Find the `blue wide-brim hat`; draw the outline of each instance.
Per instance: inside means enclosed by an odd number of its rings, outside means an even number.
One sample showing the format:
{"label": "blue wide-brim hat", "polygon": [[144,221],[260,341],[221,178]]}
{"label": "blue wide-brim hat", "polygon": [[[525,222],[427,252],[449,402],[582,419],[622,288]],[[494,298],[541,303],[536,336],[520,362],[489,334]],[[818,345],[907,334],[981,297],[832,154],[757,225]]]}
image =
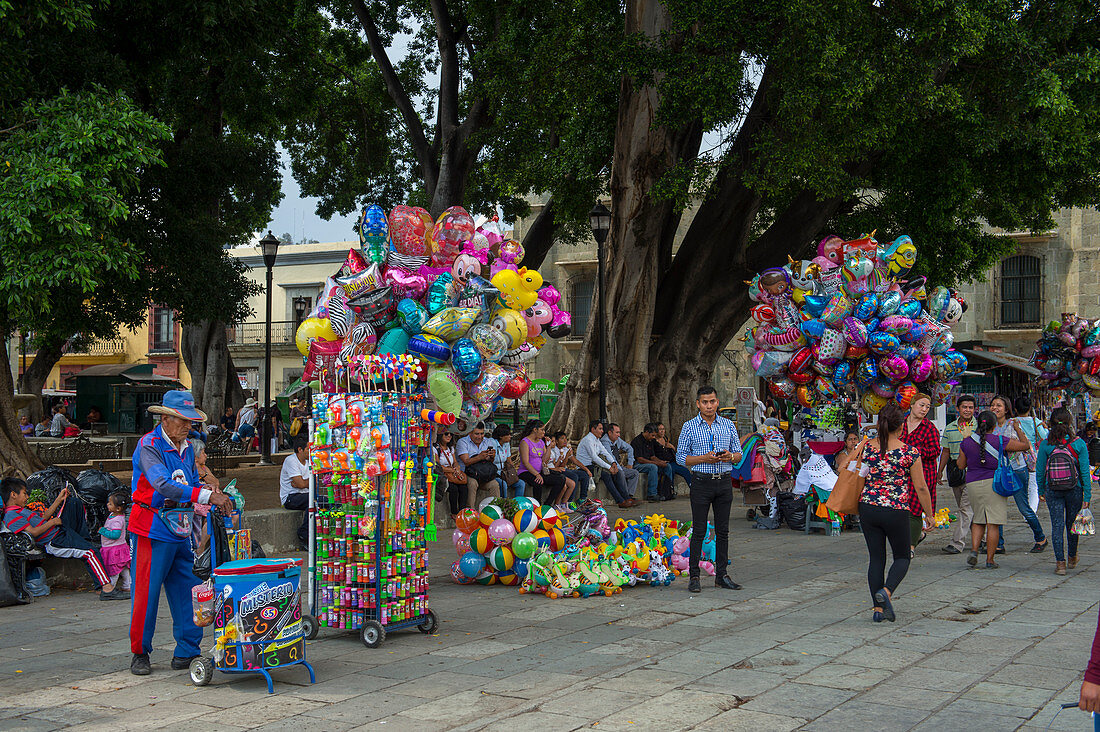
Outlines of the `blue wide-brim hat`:
{"label": "blue wide-brim hat", "polygon": [[164,394],[162,404],[149,406],[148,411],[155,414],[162,414],[173,416],[192,421],[199,421],[204,422],[208,419],[206,414],[196,408],[194,398],[191,392],[186,390],[173,390]]}

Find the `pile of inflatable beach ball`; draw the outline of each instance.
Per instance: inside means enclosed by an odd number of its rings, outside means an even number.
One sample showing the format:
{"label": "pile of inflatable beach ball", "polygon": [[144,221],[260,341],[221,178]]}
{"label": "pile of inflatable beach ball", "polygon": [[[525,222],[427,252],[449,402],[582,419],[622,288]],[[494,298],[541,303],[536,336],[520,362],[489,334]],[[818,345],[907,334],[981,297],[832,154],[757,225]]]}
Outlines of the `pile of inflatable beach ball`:
{"label": "pile of inflatable beach ball", "polygon": [[[524,253],[521,243],[505,238],[496,219],[478,225],[460,205],[449,208],[434,221],[425,209],[401,205],[387,213],[375,203],[364,208],[357,226],[361,248],[350,250],[340,270],[327,280],[316,306],[296,331],[296,344],[307,362],[303,380],[314,382],[314,389],[330,393],[389,378],[400,388],[425,381],[440,411],[475,419],[490,413],[500,399],[520,399],[531,385],[522,364],[535,357],[547,337],[558,338],[570,334],[571,315],[562,309],[561,294],[536,271],[521,266]],[[385,360],[405,354],[412,358]]]}
{"label": "pile of inflatable beach ball", "polygon": [[1032,364],[1040,370],[1039,383],[1053,389],[1064,389],[1072,395],[1088,393],[1095,397],[1100,397],[1100,319],[1092,321],[1079,317],[1073,313],[1063,313],[1060,321],[1052,321],[1044,329],[1031,360]]}
{"label": "pile of inflatable beach ball", "polygon": [[805,408],[841,402],[852,402],[874,415],[891,399],[906,409],[915,393],[928,392],[936,406],[948,399],[956,379],[967,367],[966,356],[953,349],[951,325],[959,321],[968,306],[958,292],[940,286],[926,293],[924,277],[906,279],[916,260],[918,250],[909,236],[901,236],[889,243],[880,243],[871,235],[847,242],[834,235],[819,242],[817,257],[761,272],[750,283],[750,296],[757,304],[750,312],[757,325],[751,329],[747,342],[755,372],[766,381],[773,397],[795,400]]}
{"label": "pile of inflatable beach ball", "polygon": [[488,499],[479,512],[469,508],[461,510],[456,518],[456,527],[451,539],[460,558],[451,565],[452,579],[459,584],[475,584],[489,585],[498,583],[509,586],[517,585],[527,576],[529,560],[540,550],[556,552],[566,548],[566,537],[561,528],[563,519],[553,507],[541,505],[532,498],[518,497],[514,499],[516,509],[511,518],[507,517],[505,509]]}

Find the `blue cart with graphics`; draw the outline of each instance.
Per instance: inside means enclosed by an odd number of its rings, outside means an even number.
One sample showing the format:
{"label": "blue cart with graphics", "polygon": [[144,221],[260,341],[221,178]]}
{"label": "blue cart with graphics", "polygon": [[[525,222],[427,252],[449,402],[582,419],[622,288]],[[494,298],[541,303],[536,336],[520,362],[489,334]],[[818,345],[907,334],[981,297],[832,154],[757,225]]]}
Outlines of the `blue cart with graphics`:
{"label": "blue cart with graphics", "polygon": [[311,616],[302,616],[299,583],[303,561],[291,559],[255,559],[229,562],[213,568],[213,622],[215,630],[215,650],[212,658],[199,656],[190,665],[190,678],[199,687],[209,683],[215,669],[227,673],[259,673],[266,679],[269,693],[274,691],[270,669],[302,664],[309,672],[311,683],[315,681],[314,671],[305,658],[305,637],[316,622]]}

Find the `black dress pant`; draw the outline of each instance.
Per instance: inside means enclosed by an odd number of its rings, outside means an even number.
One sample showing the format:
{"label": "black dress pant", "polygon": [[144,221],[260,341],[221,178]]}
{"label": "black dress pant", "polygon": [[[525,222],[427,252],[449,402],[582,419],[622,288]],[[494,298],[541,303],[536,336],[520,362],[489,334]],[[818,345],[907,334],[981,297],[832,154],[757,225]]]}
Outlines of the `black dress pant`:
{"label": "black dress pant", "polygon": [[700,573],[699,563],[703,544],[707,531],[708,517],[713,506],[715,534],[715,565],[716,577],[720,578],[727,575],[729,518],[733,499],[733,489],[732,480],[729,475],[719,478],[705,478],[696,474],[690,487],[689,494],[692,516],[692,533],[690,543],[689,577],[699,577]]}

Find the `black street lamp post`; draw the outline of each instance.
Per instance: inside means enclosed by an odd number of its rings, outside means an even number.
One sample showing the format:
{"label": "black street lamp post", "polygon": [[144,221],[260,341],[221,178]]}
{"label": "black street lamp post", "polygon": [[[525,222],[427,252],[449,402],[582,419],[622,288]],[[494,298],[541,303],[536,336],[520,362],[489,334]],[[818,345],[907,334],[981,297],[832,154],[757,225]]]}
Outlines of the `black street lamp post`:
{"label": "black street lamp post", "polygon": [[261,438],[261,458],[258,465],[272,465],[271,456],[271,415],[270,410],[271,358],[272,299],[273,277],[273,268],[275,264],[279,244],[279,240],[269,230],[267,234],[260,242],[266,270],[266,310],[265,333],[265,348],[263,418],[260,434]]}
{"label": "black street lamp post", "polygon": [[606,359],[607,347],[607,319],[605,289],[605,252],[604,247],[611,225],[611,211],[598,200],[590,213],[590,224],[593,236],[597,244],[597,284],[599,317],[597,321],[599,344],[598,370],[599,374],[599,409],[600,419],[606,422],[607,418]]}

